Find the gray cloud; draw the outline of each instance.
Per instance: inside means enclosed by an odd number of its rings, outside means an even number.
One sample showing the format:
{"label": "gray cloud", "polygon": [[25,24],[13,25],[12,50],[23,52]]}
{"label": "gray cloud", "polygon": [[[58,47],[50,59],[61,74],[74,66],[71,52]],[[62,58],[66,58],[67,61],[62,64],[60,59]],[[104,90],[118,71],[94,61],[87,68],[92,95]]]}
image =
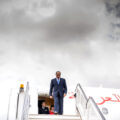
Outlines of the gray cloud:
{"label": "gray cloud", "polygon": [[119,0],[111,1],[106,0],[105,4],[106,2],[106,8],[109,13],[115,13],[113,14],[117,17],[120,17],[120,1]]}
{"label": "gray cloud", "polygon": [[[43,30],[45,30],[46,37],[47,36],[48,36],[52,39],[56,39],[53,41],[59,40],[68,41],[74,38],[74,40],[80,38],[78,39],[85,37],[85,36],[90,34],[96,30],[99,26],[99,22],[97,16],[91,11],[87,13],[85,12],[87,11],[81,10],[83,9],[79,7],[81,6],[76,5],[79,3],[75,2],[73,3],[75,4],[69,4],[65,2],[59,4],[59,8],[57,9],[56,14],[54,17],[49,19],[49,20],[44,22],[42,26],[43,26]],[[90,19],[92,20],[89,20]]]}
{"label": "gray cloud", "polygon": [[[29,6],[24,5],[22,6],[21,4],[21,9],[18,7],[13,7],[15,3],[14,4],[15,0],[11,5],[11,2],[7,3],[8,5],[9,3],[9,9],[11,9],[9,13],[8,13],[3,9],[4,16],[1,15],[2,20],[1,23],[1,28],[2,26],[5,30],[11,29],[9,30],[21,32],[26,30],[27,31],[31,29],[31,32],[36,32],[37,30],[38,34],[40,34],[42,30],[43,35],[44,34],[45,39],[56,40],[59,38],[61,40],[73,39],[77,39],[82,38],[96,31],[99,27],[100,22],[99,18],[96,13],[95,15],[94,9],[87,11],[85,8],[87,9],[88,6],[81,7],[79,6],[81,3],[77,1],[73,2],[73,1],[66,2],[62,1],[62,2],[59,1],[54,4],[56,4],[55,10],[55,14],[52,16],[46,19],[42,18],[44,19],[41,21],[42,17],[44,17],[39,14],[38,13],[35,17],[34,15],[31,11],[31,17],[27,14],[26,13],[31,10],[31,6],[29,4],[31,3],[28,3]],[[41,17],[40,22],[38,21],[34,21],[35,19],[39,19],[39,17]],[[40,5],[39,11],[40,10],[42,9]],[[5,8],[6,3],[4,3]],[[20,29],[21,31],[18,30]],[[45,37],[47,36],[48,38]]]}
{"label": "gray cloud", "polygon": [[[0,66],[0,72],[1,70],[0,79],[3,80],[17,80],[22,81],[22,80],[34,82],[38,84],[45,85],[49,85],[49,79],[53,78],[55,70],[61,70],[69,85],[72,84],[76,85],[77,81],[84,85],[93,86],[98,86],[102,84],[105,87],[118,87],[120,75],[119,72],[120,63],[119,65],[120,55],[119,56],[120,49],[119,42],[113,39],[111,40],[108,36],[113,35],[111,23],[117,24],[114,20],[118,19],[114,12],[111,13],[107,5],[108,1],[98,0],[88,0],[90,1],[82,0],[83,1],[75,0],[59,0],[57,1],[41,0],[39,4],[38,0],[27,2],[27,0],[14,2],[16,0],[5,0],[0,2]],[[114,9],[117,11],[119,9]],[[118,31],[120,29],[117,27]]]}

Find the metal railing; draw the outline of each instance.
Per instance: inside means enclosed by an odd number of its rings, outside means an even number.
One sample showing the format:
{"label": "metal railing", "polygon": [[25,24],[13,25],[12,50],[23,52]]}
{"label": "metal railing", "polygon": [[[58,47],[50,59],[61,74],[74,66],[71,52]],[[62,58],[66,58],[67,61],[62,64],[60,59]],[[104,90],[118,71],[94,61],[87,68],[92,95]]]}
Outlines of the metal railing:
{"label": "metal railing", "polygon": [[77,84],[75,92],[76,92],[76,106],[79,112],[82,119],[83,120],[106,120],[104,116],[100,110],[92,97],[87,98],[86,94],[85,93],[80,84]]}
{"label": "metal railing", "polygon": [[76,94],[76,105],[78,112],[79,110],[79,112],[82,119],[84,115],[85,117],[85,113],[87,102],[87,97],[85,93],[80,84],[77,84],[76,91],[75,90]]}
{"label": "metal railing", "polygon": [[86,115],[86,119],[89,120],[97,120],[95,119],[100,120],[105,120],[105,117],[104,116],[97,105],[92,97],[89,97],[87,104]]}
{"label": "metal railing", "polygon": [[9,118],[10,106],[11,101],[12,89],[10,91],[9,98],[8,107],[7,116],[7,120],[9,120]]}
{"label": "metal railing", "polygon": [[30,101],[29,90],[29,82],[27,82],[27,84],[25,94],[24,100],[23,109],[22,113],[21,120],[28,120],[28,114],[30,105]]}

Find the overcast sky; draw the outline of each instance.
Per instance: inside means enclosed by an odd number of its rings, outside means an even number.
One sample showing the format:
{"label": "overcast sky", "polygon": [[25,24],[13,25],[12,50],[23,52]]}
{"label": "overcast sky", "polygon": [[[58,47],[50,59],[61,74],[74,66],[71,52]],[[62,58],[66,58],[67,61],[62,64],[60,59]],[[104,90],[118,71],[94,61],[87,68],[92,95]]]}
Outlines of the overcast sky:
{"label": "overcast sky", "polygon": [[0,0],[0,82],[4,83],[5,82],[14,84],[17,81],[21,82],[25,81],[29,81],[35,84],[45,86],[49,86],[50,79],[54,78],[55,71],[60,70],[62,73],[62,77],[66,78],[67,82],[69,86],[74,85],[78,82],[85,86],[101,86],[106,87],[119,88],[120,84],[120,40],[119,36],[120,28],[120,4],[119,0]]}

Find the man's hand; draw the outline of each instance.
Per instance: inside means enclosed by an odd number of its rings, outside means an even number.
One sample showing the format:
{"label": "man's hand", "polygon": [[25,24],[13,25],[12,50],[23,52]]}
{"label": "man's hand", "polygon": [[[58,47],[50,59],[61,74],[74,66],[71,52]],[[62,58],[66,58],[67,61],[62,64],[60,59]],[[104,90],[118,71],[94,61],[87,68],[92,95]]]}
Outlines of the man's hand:
{"label": "man's hand", "polygon": [[50,99],[54,98],[52,97],[54,96],[50,96]]}
{"label": "man's hand", "polygon": [[64,94],[64,98],[66,96],[65,92]]}

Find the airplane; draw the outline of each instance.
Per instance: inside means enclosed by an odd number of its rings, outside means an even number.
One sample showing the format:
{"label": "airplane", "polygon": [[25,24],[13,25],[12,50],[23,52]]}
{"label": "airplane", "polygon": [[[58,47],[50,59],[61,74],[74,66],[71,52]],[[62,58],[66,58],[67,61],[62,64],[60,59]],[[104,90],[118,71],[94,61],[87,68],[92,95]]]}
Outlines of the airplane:
{"label": "airplane", "polygon": [[[66,120],[120,120],[119,107],[120,109],[120,90],[118,89],[114,89],[98,87],[99,88],[93,87],[87,87],[81,86],[79,82],[74,89],[74,88],[69,89],[67,95],[64,99],[64,111],[63,115],[43,115],[39,114],[39,110],[43,101],[45,101],[48,108],[50,108],[50,106],[54,104],[54,99],[50,99],[49,96],[49,88],[43,89],[42,87],[36,88],[34,85],[33,87],[29,85],[28,81],[25,88],[25,84],[20,84],[20,87],[13,88],[9,90],[9,94],[6,100],[7,104],[6,105],[6,109],[2,109],[4,113],[2,114],[5,115],[6,113],[6,117],[2,116],[1,114],[0,119],[1,120],[6,120],[4,119],[11,120],[44,120],[51,119],[51,120],[55,119]],[[5,110],[6,110],[8,111],[4,114]]]}

